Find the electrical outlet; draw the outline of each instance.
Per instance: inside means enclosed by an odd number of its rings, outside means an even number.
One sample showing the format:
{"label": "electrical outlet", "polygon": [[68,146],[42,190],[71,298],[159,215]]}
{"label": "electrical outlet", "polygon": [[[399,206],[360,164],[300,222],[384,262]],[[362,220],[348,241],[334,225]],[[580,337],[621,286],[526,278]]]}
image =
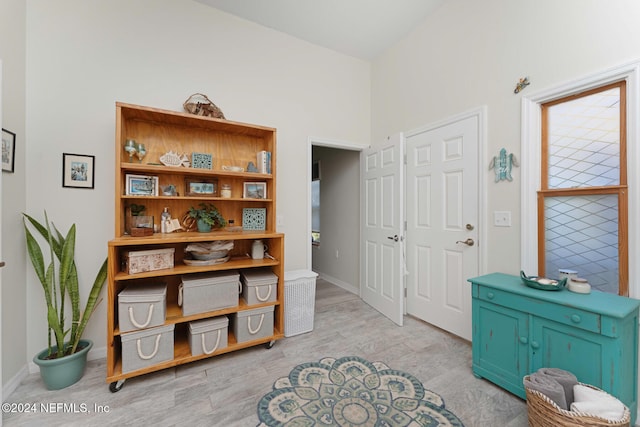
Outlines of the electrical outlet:
{"label": "electrical outlet", "polygon": [[277,215],[276,218],[276,225],[279,226],[283,226],[284,224],[284,219],[282,215]]}
{"label": "electrical outlet", "polygon": [[510,227],[511,225],[511,212],[509,211],[494,211],[494,226],[501,227]]}

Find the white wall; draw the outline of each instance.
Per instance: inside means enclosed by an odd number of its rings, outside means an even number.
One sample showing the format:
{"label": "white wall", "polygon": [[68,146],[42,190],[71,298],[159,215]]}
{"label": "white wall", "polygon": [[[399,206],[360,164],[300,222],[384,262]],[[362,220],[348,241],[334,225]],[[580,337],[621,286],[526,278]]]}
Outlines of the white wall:
{"label": "white wall", "polygon": [[[374,141],[394,132],[410,130],[482,105],[488,105],[488,142],[485,174],[493,174],[488,169],[489,160],[504,147],[524,163],[528,160],[520,156],[520,104],[522,94],[543,89],[597,71],[640,58],[640,25],[640,2],[633,0],[606,1],[600,0],[538,0],[534,2],[523,0],[451,0],[446,2],[417,29],[406,38],[374,61],[372,68],[372,136]],[[513,170],[514,181],[494,183],[492,177],[488,177],[486,224],[488,239],[487,270],[518,274],[520,268],[520,247],[531,242],[520,242],[520,179],[519,168]],[[513,224],[510,228],[492,226],[493,211],[511,211]],[[517,96],[513,91],[518,80],[528,75],[532,84]]]}
{"label": "white wall", "polygon": [[[6,264],[0,271],[2,276],[0,300],[1,304],[2,373],[3,387],[12,380],[20,370],[24,369],[28,356],[26,350],[27,333],[25,312],[26,300],[25,271],[26,265],[24,237],[20,213],[25,210],[25,146],[26,142],[25,127],[25,20],[26,6],[24,0],[1,0],[0,5],[0,59],[2,59],[2,127],[16,133],[15,173],[2,173],[2,220],[1,231],[2,257]],[[14,382],[9,388],[8,393],[18,385]]]}
{"label": "white wall", "polygon": [[[29,0],[27,7],[27,130],[28,136],[27,193],[27,211],[40,216],[44,208],[65,231],[73,222],[78,226],[77,261],[85,295],[99,265],[106,255],[107,243],[113,236],[115,102],[119,101],[179,111],[189,95],[196,92],[205,93],[222,109],[228,119],[278,128],[278,214],[284,217],[284,225],[277,230],[285,233],[285,270],[307,268],[307,255],[310,248],[307,230],[307,140],[309,135],[361,142],[370,140],[370,64],[313,45],[240,19],[195,2],[182,0],[122,0],[100,1],[70,0]],[[96,155],[95,190],[61,188],[61,165],[63,152]],[[32,355],[46,344],[41,288],[29,269],[27,289],[28,354]],[[92,318],[86,335],[103,348],[105,343],[106,306],[103,302]]]}

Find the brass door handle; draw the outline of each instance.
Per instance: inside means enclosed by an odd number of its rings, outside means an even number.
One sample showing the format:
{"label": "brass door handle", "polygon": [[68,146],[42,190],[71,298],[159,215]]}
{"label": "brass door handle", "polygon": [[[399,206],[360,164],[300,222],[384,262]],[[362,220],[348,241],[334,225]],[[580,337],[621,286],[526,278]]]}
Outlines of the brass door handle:
{"label": "brass door handle", "polygon": [[469,246],[473,246],[475,242],[474,241],[473,239],[469,238],[463,241],[456,241],[456,243],[461,243],[465,244]]}

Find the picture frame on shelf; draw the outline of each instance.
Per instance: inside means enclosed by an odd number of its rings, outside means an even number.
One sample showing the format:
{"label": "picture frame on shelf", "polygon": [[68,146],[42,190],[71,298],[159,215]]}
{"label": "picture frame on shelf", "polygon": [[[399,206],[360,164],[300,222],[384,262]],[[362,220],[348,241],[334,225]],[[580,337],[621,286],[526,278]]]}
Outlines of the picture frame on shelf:
{"label": "picture frame on shelf", "polygon": [[218,197],[219,194],[218,181],[217,179],[207,178],[206,179],[200,178],[185,178],[185,195],[193,197],[194,196],[205,196]]}
{"label": "picture frame on shelf", "polygon": [[139,175],[131,174],[126,174],[126,180],[125,195],[136,196],[158,196],[158,177],[156,176]]}
{"label": "picture frame on shelf", "polygon": [[94,189],[95,169],[95,156],[79,154],[63,153],[62,178],[62,187],[73,188]]}
{"label": "picture frame on shelf", "polygon": [[243,198],[258,199],[267,199],[267,186],[266,182],[243,182]]}
{"label": "picture frame on shelf", "polygon": [[6,129],[2,128],[2,171],[5,172],[14,173],[15,153],[16,138],[16,134]]}

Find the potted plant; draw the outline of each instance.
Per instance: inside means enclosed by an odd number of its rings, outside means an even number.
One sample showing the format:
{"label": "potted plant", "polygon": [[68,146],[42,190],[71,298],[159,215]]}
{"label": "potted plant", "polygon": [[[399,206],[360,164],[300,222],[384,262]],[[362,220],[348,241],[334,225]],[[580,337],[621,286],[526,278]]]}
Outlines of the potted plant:
{"label": "potted plant", "polygon": [[197,221],[197,227],[199,232],[209,232],[212,227],[225,227],[227,223],[216,207],[212,203],[199,203],[200,208],[190,207],[188,214]]}
{"label": "potted plant", "polygon": [[[107,261],[106,258],[97,274],[83,310],[80,305],[78,274],[74,258],[75,250],[76,228],[75,223],[71,226],[66,236],[62,235],[49,219],[45,210],[45,221],[44,225],[29,215],[23,214],[27,250],[36,274],[43,287],[47,312],[48,330],[48,348],[37,354],[32,360],[40,367],[41,376],[47,388],[52,390],[64,388],[78,381],[84,374],[87,355],[93,344],[92,340],[82,339],[83,332],[98,302],[98,297],[107,277]],[[47,242],[44,252],[48,254],[48,265],[45,265],[45,257],[39,243],[29,229],[34,228]],[[67,316],[70,310],[71,320],[69,323]],[[70,309],[66,303],[70,302]]]}

